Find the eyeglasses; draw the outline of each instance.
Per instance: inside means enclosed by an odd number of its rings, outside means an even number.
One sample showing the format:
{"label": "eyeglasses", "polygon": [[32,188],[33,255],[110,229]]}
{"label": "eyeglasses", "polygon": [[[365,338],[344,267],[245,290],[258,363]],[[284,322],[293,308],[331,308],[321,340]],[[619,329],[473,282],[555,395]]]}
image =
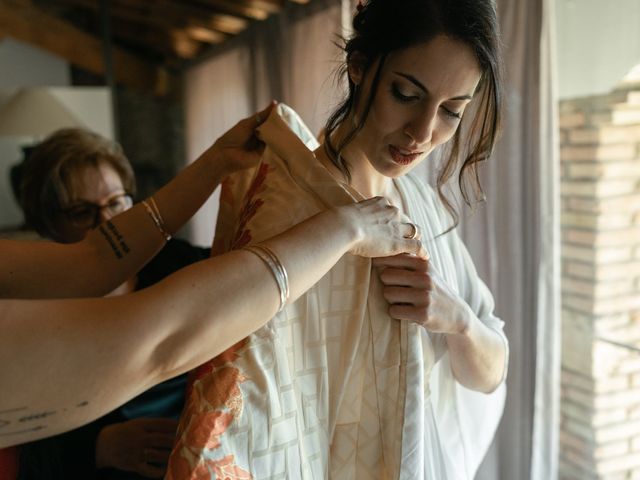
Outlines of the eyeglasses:
{"label": "eyeglasses", "polygon": [[109,198],[106,204],[101,205],[90,202],[80,202],[68,208],[59,210],[64,215],[70,223],[77,227],[84,228],[94,228],[101,223],[101,213],[106,210],[110,215],[114,216],[128,209],[133,205],[133,201],[131,195],[124,193]]}

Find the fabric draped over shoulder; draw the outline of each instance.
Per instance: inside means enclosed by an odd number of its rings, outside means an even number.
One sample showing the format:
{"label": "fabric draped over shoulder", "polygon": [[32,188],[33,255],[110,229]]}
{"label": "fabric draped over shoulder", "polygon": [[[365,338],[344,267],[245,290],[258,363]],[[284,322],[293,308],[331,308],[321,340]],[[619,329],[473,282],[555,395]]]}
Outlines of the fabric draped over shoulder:
{"label": "fabric draped over shoulder", "polygon": [[[400,479],[471,479],[490,444],[503,408],[504,387],[489,395],[468,391],[455,382],[448,361],[444,339],[416,325],[390,319],[378,274],[367,259],[346,254],[316,285],[257,331],[224,353],[194,371],[167,477],[175,480],[203,478]],[[232,179],[223,191],[214,250],[222,252],[265,240],[327,208],[361,200],[337,182],[311,152],[318,144],[294,111],[281,104],[259,130],[267,146],[261,163],[252,173],[251,181],[240,176]],[[413,222],[419,225],[433,265],[451,289],[463,298],[484,323],[502,333],[502,322],[493,315],[493,299],[476,273],[467,252],[455,233],[439,236],[446,228],[446,215],[431,189],[410,175],[395,181]]]}

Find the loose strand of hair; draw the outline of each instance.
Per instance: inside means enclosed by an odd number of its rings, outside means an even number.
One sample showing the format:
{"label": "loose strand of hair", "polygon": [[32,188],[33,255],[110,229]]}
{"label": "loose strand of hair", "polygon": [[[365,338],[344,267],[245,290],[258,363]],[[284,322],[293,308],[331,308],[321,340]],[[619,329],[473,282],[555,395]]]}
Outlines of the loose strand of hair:
{"label": "loose strand of hair", "polygon": [[380,60],[371,84],[369,95],[366,102],[365,108],[357,124],[341,140],[336,147],[331,140],[331,134],[347,117],[351,111],[355,108],[360,95],[361,90],[354,85],[354,94],[349,96],[336,112],[332,115],[327,123],[325,141],[325,151],[334,165],[341,170],[349,182],[351,182],[351,173],[347,162],[342,155],[344,148],[354,139],[357,134],[363,127],[369,114],[374,97],[376,94],[380,80],[382,68],[388,55],[385,54],[380,57]]}
{"label": "loose strand of hair", "polygon": [[455,208],[444,193],[444,187],[454,174],[456,169],[457,161],[459,156],[460,134],[460,128],[458,128],[455,133],[453,138],[451,139],[452,145],[445,164],[438,174],[436,183],[438,196],[451,218],[453,223],[444,231],[438,235],[438,237],[447,234],[459,225],[459,216]]}

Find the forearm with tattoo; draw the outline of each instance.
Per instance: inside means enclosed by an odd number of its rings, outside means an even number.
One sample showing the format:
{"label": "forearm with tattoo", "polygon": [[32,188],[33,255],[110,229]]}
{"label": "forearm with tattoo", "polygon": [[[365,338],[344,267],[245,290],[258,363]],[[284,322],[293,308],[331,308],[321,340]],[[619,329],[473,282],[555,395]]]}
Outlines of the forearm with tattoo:
{"label": "forearm with tattoo", "polygon": [[70,410],[85,407],[90,403],[87,401],[83,401],[73,407],[67,408],[62,408],[60,411],[56,410],[32,410],[27,407],[19,407],[0,411],[0,437],[8,437],[41,430],[48,428],[46,419],[61,413],[65,413]]}
{"label": "forearm with tattoo", "polygon": [[125,241],[124,238],[117,228],[111,221],[107,221],[99,226],[98,229],[110,246],[116,257],[119,259],[130,252],[130,248]]}

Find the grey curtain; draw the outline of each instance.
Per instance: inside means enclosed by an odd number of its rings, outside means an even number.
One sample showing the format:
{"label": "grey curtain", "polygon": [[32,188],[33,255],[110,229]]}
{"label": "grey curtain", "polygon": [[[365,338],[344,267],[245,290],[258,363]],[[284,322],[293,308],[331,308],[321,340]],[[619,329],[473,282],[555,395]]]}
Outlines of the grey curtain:
{"label": "grey curtain", "polygon": [[504,46],[506,66],[505,129],[495,154],[484,168],[484,181],[487,203],[464,222],[463,237],[496,299],[497,314],[507,322],[505,330],[510,341],[510,359],[506,408],[495,442],[477,476],[480,480],[499,479],[525,479],[544,480],[557,478],[559,413],[560,332],[559,311],[559,277],[558,160],[556,132],[556,105],[553,60],[553,6],[551,0],[497,0]]}

